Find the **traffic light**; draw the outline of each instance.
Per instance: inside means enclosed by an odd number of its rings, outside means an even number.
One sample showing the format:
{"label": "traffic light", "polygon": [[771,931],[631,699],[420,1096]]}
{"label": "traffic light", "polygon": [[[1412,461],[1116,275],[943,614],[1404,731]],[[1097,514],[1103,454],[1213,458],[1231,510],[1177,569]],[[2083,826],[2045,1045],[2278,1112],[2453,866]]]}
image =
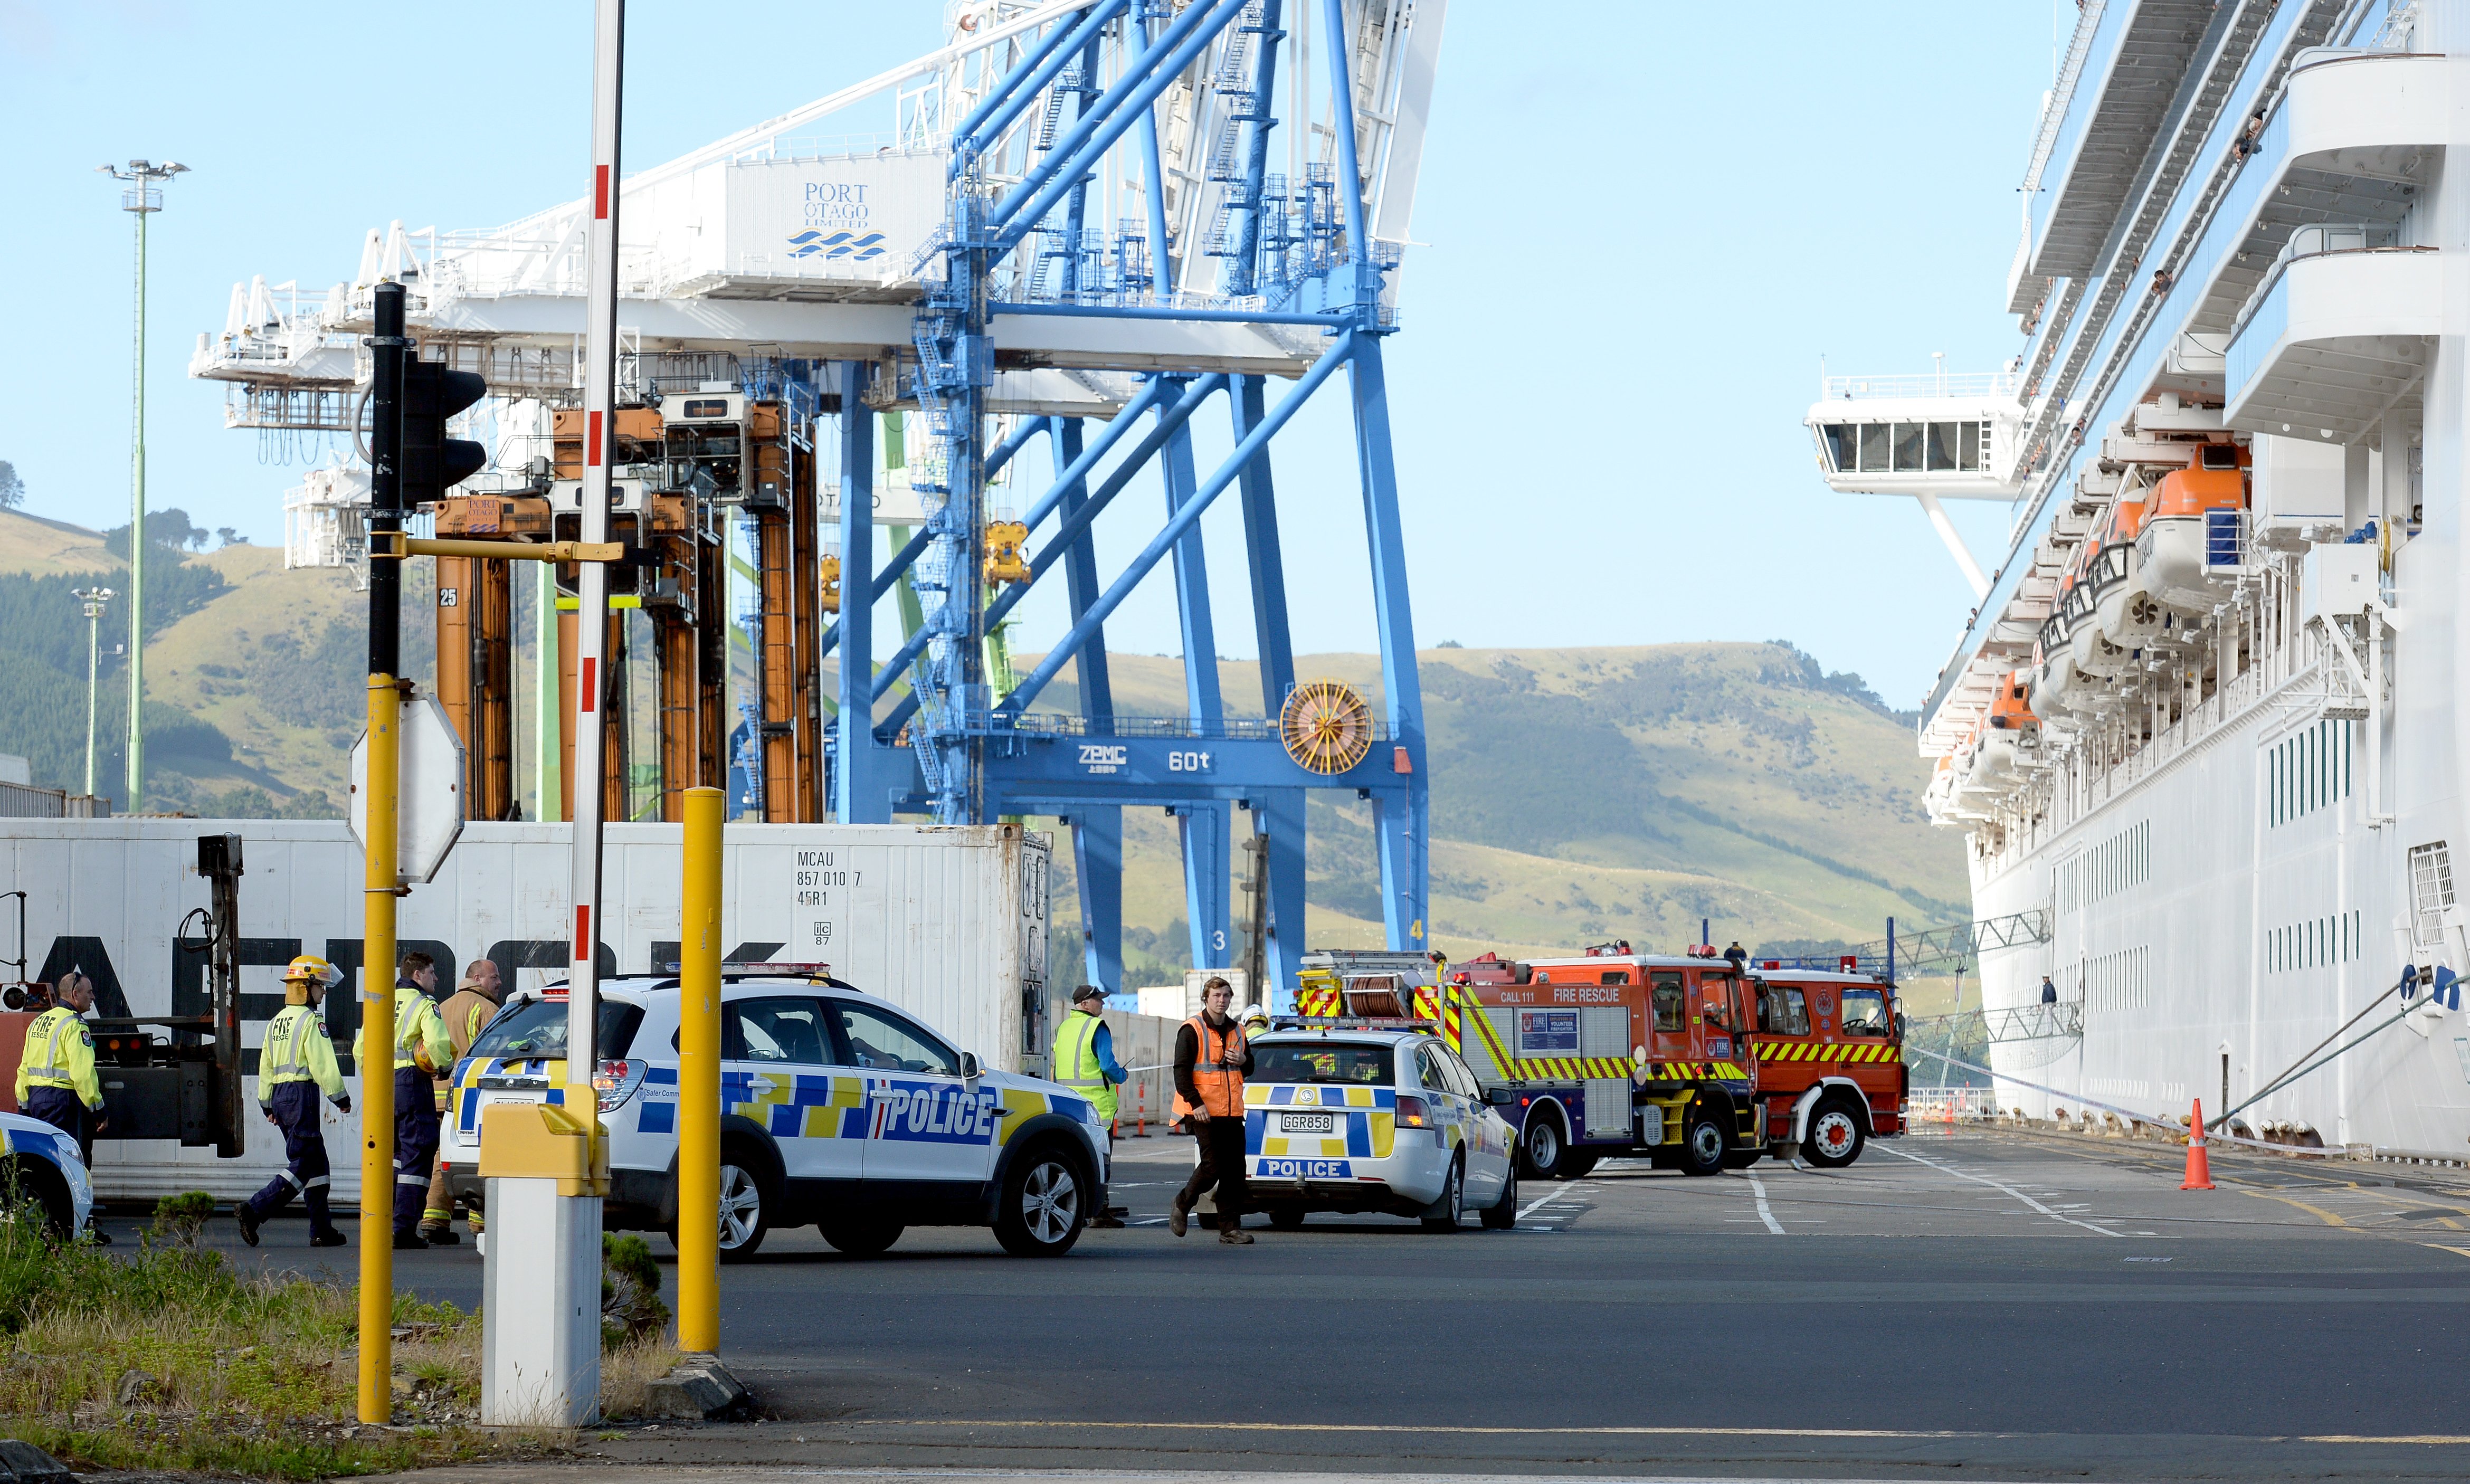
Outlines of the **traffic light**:
{"label": "traffic light", "polygon": [[406,509],[441,499],[450,488],[482,469],[488,462],[488,451],[478,442],[446,437],[447,421],[486,396],[486,383],[478,374],[450,370],[437,362],[420,360],[406,354],[402,392],[401,497]]}

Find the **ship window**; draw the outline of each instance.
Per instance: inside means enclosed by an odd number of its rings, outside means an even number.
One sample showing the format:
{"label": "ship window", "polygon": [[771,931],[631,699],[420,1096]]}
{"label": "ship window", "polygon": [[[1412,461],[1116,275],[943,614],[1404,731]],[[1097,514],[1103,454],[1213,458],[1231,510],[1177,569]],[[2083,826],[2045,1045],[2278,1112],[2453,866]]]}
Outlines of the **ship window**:
{"label": "ship window", "polygon": [[1899,422],[1893,425],[1893,473],[1915,473],[1923,471],[1923,446],[1926,424]]}
{"label": "ship window", "polygon": [[1985,429],[1983,424],[1968,422],[1959,425],[1959,467],[1966,471],[1977,471],[1984,466]]}
{"label": "ship window", "polygon": [[1928,425],[1926,455],[1929,472],[1951,472],[1957,469],[1957,424],[1934,422]]}
{"label": "ship window", "polygon": [[1885,424],[1864,424],[1858,426],[1859,439],[1859,473],[1890,473],[1890,426]]}
{"label": "ship window", "polygon": [[1838,473],[1852,472],[1858,468],[1857,437],[1859,425],[1824,425],[1821,429],[1823,445],[1830,470]]}

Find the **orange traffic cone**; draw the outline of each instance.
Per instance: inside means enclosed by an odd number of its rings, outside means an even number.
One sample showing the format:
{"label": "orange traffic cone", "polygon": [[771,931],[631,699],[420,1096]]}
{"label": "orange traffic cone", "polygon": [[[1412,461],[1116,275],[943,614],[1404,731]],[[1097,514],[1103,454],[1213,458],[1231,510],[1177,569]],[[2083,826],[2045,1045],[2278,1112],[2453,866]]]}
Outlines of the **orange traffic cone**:
{"label": "orange traffic cone", "polygon": [[2210,1178],[2203,1122],[2201,1110],[2201,1099],[2196,1099],[2191,1119],[2185,1173],[2180,1190],[2211,1190],[2215,1188]]}

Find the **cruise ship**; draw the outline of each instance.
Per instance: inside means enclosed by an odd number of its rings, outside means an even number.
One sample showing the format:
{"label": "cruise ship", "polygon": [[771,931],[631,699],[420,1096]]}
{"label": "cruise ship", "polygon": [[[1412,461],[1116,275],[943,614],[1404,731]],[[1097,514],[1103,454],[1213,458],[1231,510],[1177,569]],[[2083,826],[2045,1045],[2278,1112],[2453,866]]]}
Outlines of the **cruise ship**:
{"label": "cruise ship", "polygon": [[[1838,491],[1916,499],[1970,581],[1978,602],[1923,706],[1918,742],[1935,767],[1926,800],[1935,822],[1966,835],[1997,1106],[2034,1116],[2185,1118],[2195,1099],[2240,1135],[2416,1156],[2470,1158],[2470,1035],[2454,975],[2470,968],[2470,938],[2450,854],[2470,842],[2460,694],[2470,655],[2462,542],[2470,314],[2470,176],[2447,151],[2470,127],[2470,0],[2083,0],[2024,165],[2022,230],[2005,303],[2022,337],[2016,359],[1992,374],[1828,379],[1806,420],[1825,478]],[[1986,571],[1945,515],[1952,498],[2010,501],[2014,517],[2005,556]]]}

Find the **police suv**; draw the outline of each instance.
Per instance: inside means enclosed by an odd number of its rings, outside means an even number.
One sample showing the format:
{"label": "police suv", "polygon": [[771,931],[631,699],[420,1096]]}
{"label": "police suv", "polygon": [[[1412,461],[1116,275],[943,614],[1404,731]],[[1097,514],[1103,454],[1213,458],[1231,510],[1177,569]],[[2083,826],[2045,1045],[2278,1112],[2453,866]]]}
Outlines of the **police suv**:
{"label": "police suv", "polygon": [[5,1181],[5,1198],[12,1202],[30,1199],[41,1209],[45,1222],[55,1236],[63,1240],[85,1229],[92,1212],[93,1193],[88,1171],[76,1140],[48,1123],[16,1113],[0,1113],[0,1137],[6,1144],[5,1167],[0,1169],[0,1181]]}
{"label": "police suv", "polygon": [[1515,1095],[1505,1088],[1488,1098],[1456,1055],[1427,1030],[1334,1028],[1274,1031],[1250,1038],[1255,1069],[1245,1084],[1249,1198],[1279,1228],[1298,1227],[1311,1211],[1419,1216],[1430,1230],[1456,1230],[1467,1212],[1477,1212],[1487,1229],[1511,1227],[1519,1208],[1514,1132],[1493,1105]]}
{"label": "police suv", "polygon": [[[753,1255],[771,1229],[815,1223],[831,1245],[855,1257],[882,1253],[911,1225],[990,1225],[1004,1247],[1018,1256],[1064,1254],[1104,1205],[1109,1160],[1107,1125],[1087,1101],[1056,1083],[988,1069],[898,1008],[831,978],[776,969],[725,975],[722,1006],[720,1257],[726,1263]],[[607,1228],[676,1231],[679,980],[636,975],[603,980],[598,1016],[598,1116],[609,1133],[611,1191],[603,1212]],[[484,1194],[478,1167],[482,1107],[500,1100],[563,1102],[569,1006],[555,984],[537,996],[513,996],[454,1068],[449,1124],[442,1143],[454,1194],[477,1210]]]}

